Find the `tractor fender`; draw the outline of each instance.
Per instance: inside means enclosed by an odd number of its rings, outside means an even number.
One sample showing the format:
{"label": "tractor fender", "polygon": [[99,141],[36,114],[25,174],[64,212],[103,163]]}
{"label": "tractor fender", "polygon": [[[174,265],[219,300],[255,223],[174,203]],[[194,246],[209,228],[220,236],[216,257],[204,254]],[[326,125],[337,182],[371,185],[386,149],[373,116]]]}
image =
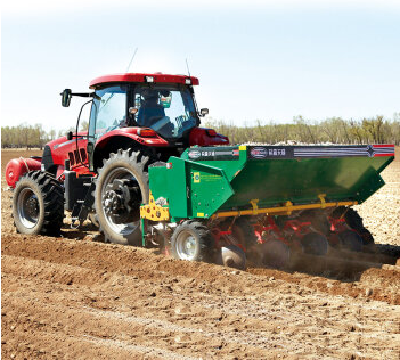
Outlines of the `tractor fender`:
{"label": "tractor fender", "polygon": [[96,143],[96,148],[100,149],[104,148],[108,145],[109,141],[118,138],[122,140],[132,140],[143,146],[152,147],[165,147],[169,146],[169,142],[156,134],[152,137],[144,137],[140,136],[139,130],[148,130],[140,128],[133,127],[135,128],[125,128],[113,130],[108,132],[98,139]]}
{"label": "tractor fender", "polygon": [[161,138],[151,138],[143,138],[132,132],[121,131],[125,129],[119,129],[106,134],[98,140],[93,151],[93,159],[94,171],[100,167],[102,167],[104,159],[108,158],[111,153],[116,153],[118,149],[128,149],[130,148],[139,150],[140,149],[163,147],[169,146],[169,142]]}

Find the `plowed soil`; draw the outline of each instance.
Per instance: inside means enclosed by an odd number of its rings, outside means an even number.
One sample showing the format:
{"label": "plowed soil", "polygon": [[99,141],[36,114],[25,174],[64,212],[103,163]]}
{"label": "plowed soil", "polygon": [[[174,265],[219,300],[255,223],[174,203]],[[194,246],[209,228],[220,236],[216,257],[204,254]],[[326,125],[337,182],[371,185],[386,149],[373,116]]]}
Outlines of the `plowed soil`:
{"label": "plowed soil", "polygon": [[11,194],[6,188],[4,173],[9,158],[40,154],[40,151],[2,150],[1,265],[2,305],[1,314],[2,336],[1,354],[4,359],[239,359],[247,358],[264,359],[400,359],[400,152],[397,148],[397,160],[384,171],[383,176],[387,184],[358,209],[379,244],[370,254],[335,253],[323,258],[309,256],[294,260],[290,270],[284,271],[253,267],[239,271],[212,264],[182,262],[157,254],[155,250],[95,243],[96,230],[87,223],[82,231],[71,230],[67,220],[61,237],[33,237],[16,234],[11,216]]}

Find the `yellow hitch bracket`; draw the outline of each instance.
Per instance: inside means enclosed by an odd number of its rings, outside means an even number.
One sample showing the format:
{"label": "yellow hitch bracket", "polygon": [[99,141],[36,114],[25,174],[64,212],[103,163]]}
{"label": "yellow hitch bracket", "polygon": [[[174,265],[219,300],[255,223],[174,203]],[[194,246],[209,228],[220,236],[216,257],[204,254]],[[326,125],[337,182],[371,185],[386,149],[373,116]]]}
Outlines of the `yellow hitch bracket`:
{"label": "yellow hitch bracket", "polygon": [[289,201],[285,204],[287,211],[287,215],[291,215],[293,211],[293,203]]}
{"label": "yellow hitch bracket", "polygon": [[140,206],[140,218],[145,219],[153,221],[169,221],[170,217],[169,211],[169,207],[167,206],[163,206],[155,204],[155,200],[153,196],[152,192],[150,189],[149,196],[149,204]]}
{"label": "yellow hitch bracket", "polygon": [[326,208],[326,198],[325,200],[326,194],[319,194],[318,197],[320,200],[321,204],[321,208]]}
{"label": "yellow hitch bracket", "polygon": [[259,213],[259,209],[258,205],[259,199],[252,199],[250,202],[253,208],[253,214],[257,215]]}

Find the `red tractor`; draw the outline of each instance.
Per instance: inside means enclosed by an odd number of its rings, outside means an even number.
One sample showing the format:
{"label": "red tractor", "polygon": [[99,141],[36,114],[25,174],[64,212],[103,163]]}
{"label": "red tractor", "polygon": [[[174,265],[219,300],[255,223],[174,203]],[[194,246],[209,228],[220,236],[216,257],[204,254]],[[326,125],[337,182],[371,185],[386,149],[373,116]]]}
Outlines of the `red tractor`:
{"label": "red tractor", "polygon": [[82,107],[90,103],[91,108],[88,132],[78,132],[80,114],[76,126],[76,133],[69,132],[66,137],[51,141],[44,147],[42,157],[13,159],[7,166],[6,175],[8,185],[14,189],[14,218],[17,231],[24,234],[57,234],[62,226],[65,210],[72,212],[72,221],[81,223],[89,217],[104,233],[106,240],[113,243],[139,245],[141,240],[139,207],[143,203],[147,203],[149,195],[148,180],[148,165],[166,161],[171,156],[178,156],[190,146],[229,145],[228,138],[210,129],[200,128],[200,117],[209,113],[207,108],[198,112],[194,94],[194,85],[198,85],[198,79],[194,76],[134,73],[98,77],[89,84],[93,92],[74,93],[68,88],[61,93],[63,107],[69,106],[73,96],[91,98]]}

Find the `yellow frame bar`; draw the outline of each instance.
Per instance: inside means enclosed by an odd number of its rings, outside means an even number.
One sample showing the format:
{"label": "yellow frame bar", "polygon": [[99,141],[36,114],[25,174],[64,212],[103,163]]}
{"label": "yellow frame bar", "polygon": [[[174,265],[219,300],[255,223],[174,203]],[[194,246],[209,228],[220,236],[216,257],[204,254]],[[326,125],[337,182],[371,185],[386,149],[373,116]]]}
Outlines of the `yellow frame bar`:
{"label": "yellow frame bar", "polygon": [[231,211],[219,212],[212,215],[210,219],[215,219],[220,217],[237,216],[246,215],[269,214],[273,214],[286,215],[290,214],[294,211],[319,208],[333,207],[342,206],[351,206],[359,203],[356,201],[326,203],[322,201],[318,204],[293,205],[289,202],[284,206],[279,207],[261,208],[254,208],[251,210],[235,211]]}

